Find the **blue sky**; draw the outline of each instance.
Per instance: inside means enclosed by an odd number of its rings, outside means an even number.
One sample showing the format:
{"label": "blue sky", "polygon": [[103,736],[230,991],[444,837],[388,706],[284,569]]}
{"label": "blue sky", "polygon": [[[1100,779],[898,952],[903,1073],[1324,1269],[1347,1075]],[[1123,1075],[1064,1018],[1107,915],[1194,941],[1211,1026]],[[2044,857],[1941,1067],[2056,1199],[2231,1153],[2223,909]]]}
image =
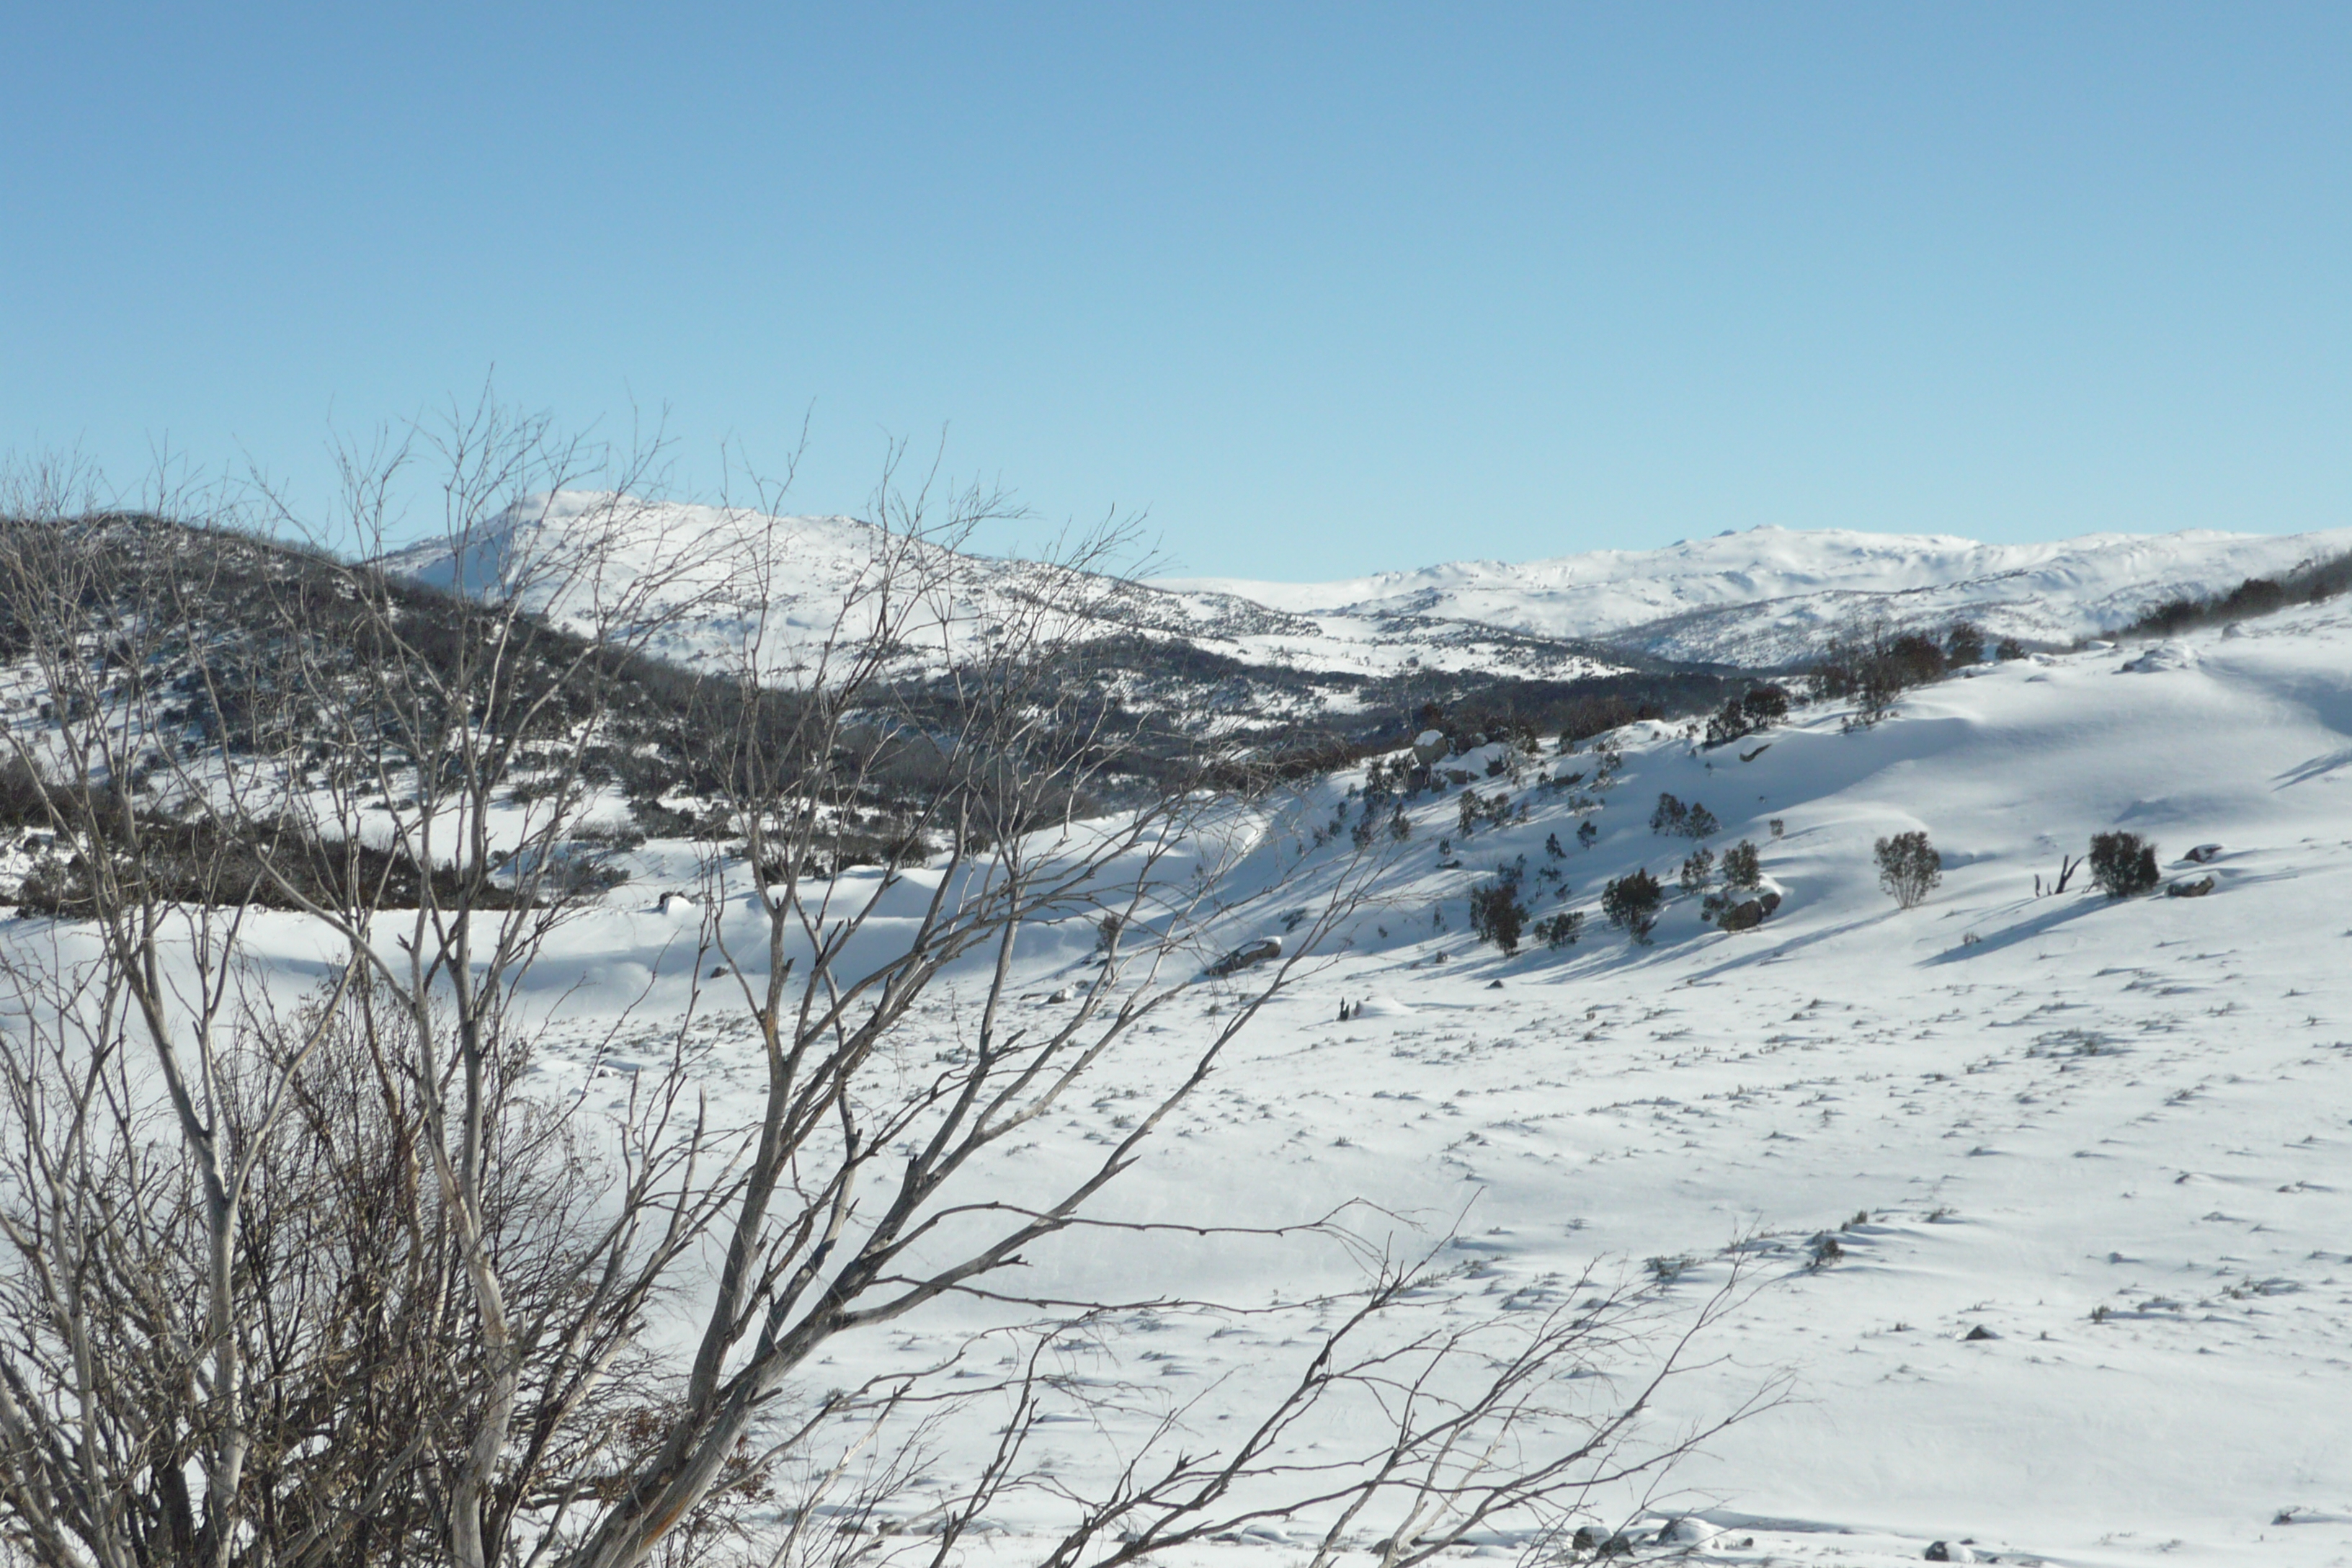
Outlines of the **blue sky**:
{"label": "blue sky", "polygon": [[1655,543],[1763,523],[1958,532],[1995,541],[2196,526],[2273,532],[2352,523],[2352,7],[2319,6],[9,6],[0,35],[0,449],[77,448],[130,486],[163,443],[215,467],[252,458],[311,499],[326,492],[325,438],[478,392],[610,433],[666,406],[677,489],[714,493],[722,441],[774,469],[811,420],[795,510],[857,510],[889,437],[946,441],[948,468],[1013,485],[1037,512],[987,542],[1015,549],[1066,521],[1144,509],[1166,552],[1190,572],[1286,578]]}

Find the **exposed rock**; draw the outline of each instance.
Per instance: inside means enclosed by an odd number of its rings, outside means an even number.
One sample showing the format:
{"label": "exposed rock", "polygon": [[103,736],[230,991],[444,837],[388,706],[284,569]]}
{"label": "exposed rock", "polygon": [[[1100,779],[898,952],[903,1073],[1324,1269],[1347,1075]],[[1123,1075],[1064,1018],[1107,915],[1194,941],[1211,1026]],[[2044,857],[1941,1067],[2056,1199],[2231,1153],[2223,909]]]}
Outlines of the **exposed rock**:
{"label": "exposed rock", "polygon": [[2168,887],[2168,896],[2173,898],[2200,898],[2210,894],[2216,887],[2216,878],[2209,874],[2193,880],[2176,880]]}
{"label": "exposed rock", "polygon": [[1278,957],[1282,952],[1280,938],[1269,937],[1249,942],[1228,952],[1208,966],[1208,973],[1216,976],[1227,976]]}
{"label": "exposed rock", "polygon": [[2210,863],[2223,852],[2223,846],[2218,843],[2204,843],[2190,848],[2184,857],[2190,863],[2201,865]]}

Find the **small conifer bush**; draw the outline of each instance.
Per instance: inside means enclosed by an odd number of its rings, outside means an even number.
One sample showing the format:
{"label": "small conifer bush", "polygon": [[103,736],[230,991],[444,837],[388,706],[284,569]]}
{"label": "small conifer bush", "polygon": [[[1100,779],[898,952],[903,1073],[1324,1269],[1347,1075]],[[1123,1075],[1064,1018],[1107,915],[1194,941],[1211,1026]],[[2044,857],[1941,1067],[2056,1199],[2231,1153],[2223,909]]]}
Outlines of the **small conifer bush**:
{"label": "small conifer bush", "polygon": [[2090,842],[2089,865],[2094,882],[2114,900],[2134,896],[2152,890],[2160,879],[2156,846],[2134,832],[2119,831],[2095,835]]}
{"label": "small conifer bush", "polygon": [[1645,869],[1639,869],[1608,883],[1602,894],[1602,910],[1613,926],[1628,931],[1635,942],[1648,944],[1664,898],[1657,879]]}

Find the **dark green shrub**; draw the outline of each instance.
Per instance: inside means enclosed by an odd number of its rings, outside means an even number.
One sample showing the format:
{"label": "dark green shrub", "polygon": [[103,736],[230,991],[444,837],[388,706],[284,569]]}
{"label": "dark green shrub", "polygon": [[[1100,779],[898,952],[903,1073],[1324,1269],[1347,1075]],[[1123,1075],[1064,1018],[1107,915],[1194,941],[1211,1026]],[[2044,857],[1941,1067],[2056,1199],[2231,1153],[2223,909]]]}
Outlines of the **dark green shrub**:
{"label": "dark green shrub", "polygon": [[1686,805],[1669,793],[1661,793],[1650,820],[1652,832],[1662,835],[1704,838],[1720,830],[1719,822],[1702,803]]}
{"label": "dark green shrub", "polygon": [[1508,956],[1517,954],[1528,913],[1518,899],[1520,879],[1506,867],[1493,879],[1473,887],[1469,898],[1470,928],[1479,939],[1495,942]]}
{"label": "dark green shrub", "polygon": [[1726,851],[1722,857],[1721,872],[1726,888],[1740,890],[1751,890],[1759,886],[1761,881],[1760,857],[1756,846],[1750,841],[1743,839],[1740,843]]}
{"label": "dark green shrub", "polygon": [[1916,830],[1878,839],[1874,849],[1881,885],[1905,910],[1916,907],[1941,880],[1941,858],[1924,831]]}
{"label": "dark green shrub", "polygon": [[0,824],[46,826],[48,820],[40,783],[28,762],[21,756],[12,754],[0,762]]}
{"label": "dark green shrub", "polygon": [[1645,869],[1639,869],[1608,883],[1601,897],[1601,909],[1612,926],[1627,930],[1637,942],[1648,943],[1664,899],[1659,881]]}
{"label": "dark green shrub", "polygon": [[1580,936],[1585,916],[1580,911],[1566,911],[1552,915],[1538,921],[1533,929],[1535,936],[1550,950],[1557,951],[1574,945]]}
{"label": "dark green shrub", "polygon": [[2135,833],[2120,831],[2095,835],[2090,843],[2089,866],[2094,882],[2112,899],[2123,899],[2152,890],[2160,879],[2156,846]]}

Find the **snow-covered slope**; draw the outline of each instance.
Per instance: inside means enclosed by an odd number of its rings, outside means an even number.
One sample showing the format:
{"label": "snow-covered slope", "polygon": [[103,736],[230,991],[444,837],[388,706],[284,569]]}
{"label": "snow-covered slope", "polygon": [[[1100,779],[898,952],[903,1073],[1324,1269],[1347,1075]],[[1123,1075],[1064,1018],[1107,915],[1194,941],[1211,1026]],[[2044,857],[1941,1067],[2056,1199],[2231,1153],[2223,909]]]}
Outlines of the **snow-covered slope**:
{"label": "snow-covered slope", "polygon": [[[1142,637],[1196,647],[1251,666],[1374,678],[1419,668],[1563,680],[1619,668],[1607,647],[1664,659],[1766,667],[1801,658],[1833,631],[1877,622],[1940,627],[1960,617],[2029,643],[2064,643],[2126,622],[2170,599],[2223,593],[2242,582],[2352,552],[2352,529],[2284,536],[2195,531],[2161,535],[2095,534],[2053,543],[1994,545],[1952,537],[1762,528],[1643,552],[1606,551],[1528,563],[1463,562],[1322,584],[1166,578],[1147,584],[1086,576],[1075,621],[1087,635]],[[431,584],[481,589],[519,566],[566,568],[558,613],[583,622],[635,583],[664,581],[649,609],[696,600],[698,609],[661,637],[655,650],[692,665],[729,657],[756,636],[765,667],[778,675],[816,658],[845,598],[905,542],[845,517],[784,517],[568,491],[521,501],[479,532],[463,562],[444,542],[427,542],[388,557],[387,564]],[[926,546],[913,557],[940,585],[948,633],[918,650],[932,662],[971,649],[1044,595],[1069,599],[1071,586],[1033,563],[980,558]]]}
{"label": "snow-covered slope", "polygon": [[1899,626],[1973,618],[1993,635],[2059,643],[2124,623],[2171,598],[2223,592],[2246,579],[2352,551],[2352,529],[2281,537],[2197,531],[2160,535],[2095,534],[2052,543],[1991,545],[1950,536],[1875,534],[1833,530],[1799,531],[1766,527],[1643,552],[1606,551],[1523,563],[1469,562],[1322,584],[1297,584],[1224,579],[1164,580],[1168,589],[1226,594],[1326,623],[1412,616],[1480,622],[1538,637],[1604,640],[1664,658],[1764,666],[1795,658],[1838,627],[1882,618]]}
{"label": "snow-covered slope", "polygon": [[1254,666],[1377,678],[1411,668],[1566,679],[1620,668],[1586,647],[1448,615],[1299,616],[1210,587],[1178,592],[1108,576],[963,554],[844,517],[772,517],[742,510],[641,501],[604,493],[567,491],[525,499],[475,531],[462,551],[436,539],[390,554],[383,564],[431,585],[478,594],[527,582],[526,601],[584,629],[636,593],[645,598],[632,615],[668,622],[650,650],[694,667],[734,660],[751,645],[772,678],[811,669],[835,632],[845,603],[861,602],[848,623],[854,634],[871,612],[870,592],[887,572],[897,573],[900,603],[915,580],[925,585],[909,656],[929,668],[987,646],[996,630],[1049,603],[1066,611],[1057,630],[1084,637],[1139,637],[1192,646]]}
{"label": "snow-covered slope", "polygon": [[[1557,1304],[1588,1271],[1672,1274],[1674,1300],[1692,1308],[1743,1258],[1757,1289],[1653,1410],[1664,1430],[1720,1412],[1785,1369],[1795,1398],[1711,1442],[1662,1492],[1603,1499],[1626,1521],[1696,1516],[1688,1561],[1892,1566],[1944,1540],[2009,1563],[2333,1564],[2352,1554],[2352,615],[2339,603],[2168,643],[2017,661],[1908,693],[1892,720],[1855,733],[1819,709],[1745,746],[1702,752],[1669,725],[1623,731],[1624,764],[1596,810],[1575,790],[1477,777],[1529,806],[1528,820],[1459,837],[1459,790],[1419,800],[1345,952],[1272,1006],[1111,1197],[1128,1218],[1293,1225],[1359,1197],[1439,1235],[1458,1223],[1447,1322]],[[690,880],[688,847],[654,843],[629,887],[561,930],[531,983],[560,1020],[541,1062],[550,1091],[620,1106],[633,1038],[662,1039],[696,984],[697,959],[653,896]],[[1074,1485],[1104,1481],[1167,1398],[1204,1450],[1284,1377],[1307,1344],[1291,1320],[1139,1308],[1101,1324],[1087,1377],[1129,1380],[1130,1413],[1055,1429],[1040,1460]],[[1603,883],[1638,867],[1666,879],[1693,844],[1649,829],[1659,793],[1706,804],[1723,825],[1715,847],[1751,839],[1786,903],[1757,931],[1722,934],[1676,895],[1649,947],[1591,920],[1576,946],[1506,957],[1465,934],[1469,887],[1525,856],[1537,914],[1593,910]],[[1044,1294],[1293,1302],[1351,1278],[1346,1255],[1305,1240],[1185,1239],[1083,1232],[1036,1251],[1027,1287]],[[1318,845],[1313,830],[1353,811],[1346,773],[1232,825],[1258,847],[1230,876],[1235,895],[1283,880],[1286,907],[1360,869],[1345,833]],[[1049,1173],[1097,1149],[1137,1094],[1224,1021],[1221,985],[1161,1016],[1165,1047],[1107,1063],[1092,1101],[1041,1126],[1021,1158]],[[2214,875],[2210,896],[2110,901],[2077,879],[2063,897],[2036,894],[2092,833],[2119,826],[2153,837],[2169,880]],[[825,1369],[844,1381],[944,1354],[989,1315],[947,1303]],[[1943,883],[1921,909],[1899,912],[1875,885],[1873,840],[1918,828],[1943,851]],[[757,1091],[756,1046],[740,1029],[697,1027],[698,1072],[718,1115]],[[969,1550],[975,1564],[1036,1561],[1054,1509],[1036,1495],[1007,1502]],[[1304,1561],[1313,1522],[1278,1522],[1173,1561],[1286,1568]],[[1049,1019],[1055,989],[1085,975],[1091,926],[1024,950],[1027,1005]],[[253,921],[299,985],[318,956],[287,916]],[[960,1021],[946,1008],[909,1024],[907,1059],[956,1047]],[[941,1433],[939,1475],[975,1464],[990,1436]],[[1265,905],[1225,934],[1233,941],[1280,929]],[[1511,1557],[1527,1543],[1498,1529],[1479,1551]],[[1548,773],[1589,772],[1591,752],[1544,761]]]}

